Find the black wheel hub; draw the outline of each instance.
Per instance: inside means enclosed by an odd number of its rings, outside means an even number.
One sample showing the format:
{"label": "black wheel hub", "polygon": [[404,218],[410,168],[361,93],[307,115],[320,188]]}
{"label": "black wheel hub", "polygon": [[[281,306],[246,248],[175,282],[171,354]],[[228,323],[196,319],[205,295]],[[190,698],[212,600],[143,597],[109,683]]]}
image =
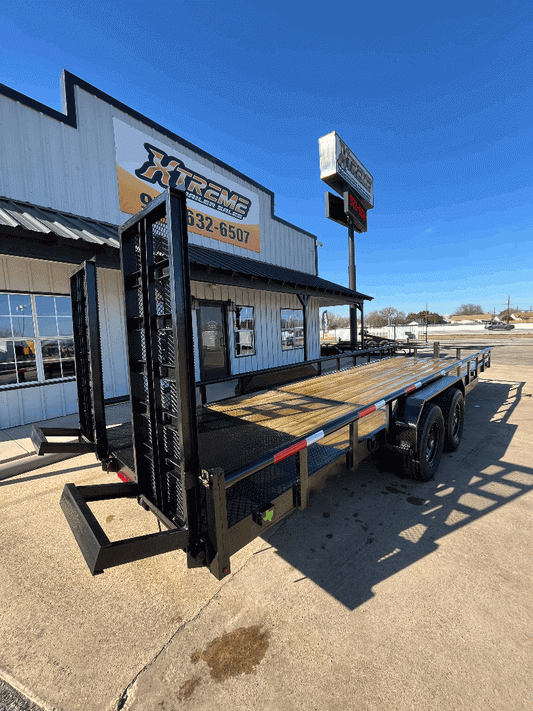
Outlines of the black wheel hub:
{"label": "black wheel hub", "polygon": [[452,433],[454,437],[458,434],[459,429],[461,420],[461,416],[460,409],[459,405],[456,406],[453,413],[452,428]]}
{"label": "black wheel hub", "polygon": [[428,435],[426,447],[426,459],[427,463],[431,465],[435,457],[438,448],[439,434],[439,428],[437,423],[434,423],[431,427]]}

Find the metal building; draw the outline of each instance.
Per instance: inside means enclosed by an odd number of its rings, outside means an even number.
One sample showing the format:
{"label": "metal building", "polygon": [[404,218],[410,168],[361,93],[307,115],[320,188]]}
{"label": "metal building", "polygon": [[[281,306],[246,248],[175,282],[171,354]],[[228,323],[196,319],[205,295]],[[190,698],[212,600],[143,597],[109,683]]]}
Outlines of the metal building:
{"label": "metal building", "polygon": [[317,237],[273,215],[274,193],[209,154],[66,71],[62,76],[63,113],[54,110],[0,84],[0,167],[0,429],[74,412],[77,406],[72,353],[72,329],[68,295],[70,273],[79,262],[95,257],[98,268],[104,391],[107,400],[128,395],[124,320],[119,268],[118,226],[168,186],[183,185],[187,190],[191,272],[195,331],[196,380],[205,398],[214,399],[232,394],[234,375],[310,361],[319,357],[319,306],[356,303],[360,309],[367,296],[318,278]]}

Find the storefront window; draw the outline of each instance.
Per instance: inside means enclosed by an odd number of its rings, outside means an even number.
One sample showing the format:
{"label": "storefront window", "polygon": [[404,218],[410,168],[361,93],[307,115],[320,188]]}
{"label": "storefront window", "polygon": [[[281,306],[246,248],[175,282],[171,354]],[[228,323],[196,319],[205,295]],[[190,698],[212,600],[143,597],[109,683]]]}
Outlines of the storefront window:
{"label": "storefront window", "polygon": [[287,350],[297,348],[304,348],[304,318],[302,309],[281,309],[281,336],[282,350]]}
{"label": "storefront window", "polygon": [[57,296],[40,296],[28,294],[0,293],[0,387],[4,386],[59,379],[75,376],[73,340],[73,331],[70,298]]}
{"label": "storefront window", "polygon": [[14,352],[14,343],[10,342],[0,341],[0,386],[14,384],[18,383],[15,357]]}
{"label": "storefront window", "polygon": [[234,332],[235,352],[236,356],[247,356],[255,354],[254,321],[254,311],[253,307],[245,306],[237,306],[235,310],[234,327]]}

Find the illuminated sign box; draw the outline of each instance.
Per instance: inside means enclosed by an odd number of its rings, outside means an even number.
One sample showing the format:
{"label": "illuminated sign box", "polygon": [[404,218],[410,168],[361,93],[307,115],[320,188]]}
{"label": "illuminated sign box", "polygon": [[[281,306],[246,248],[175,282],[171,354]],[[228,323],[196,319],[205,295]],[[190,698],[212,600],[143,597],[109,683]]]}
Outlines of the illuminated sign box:
{"label": "illuminated sign box", "polygon": [[320,178],[339,194],[344,196],[346,186],[351,187],[358,195],[365,209],[372,209],[374,205],[373,177],[342,140],[335,131],[319,138],[320,168]]}
{"label": "illuminated sign box", "polygon": [[344,199],[343,208],[345,213],[352,221],[355,227],[361,232],[367,232],[367,212],[362,202],[358,197],[351,189],[347,189],[344,193]]}
{"label": "illuminated sign box", "polygon": [[327,191],[326,196],[326,217],[329,219],[347,227],[349,226],[348,218],[344,210],[344,201],[337,196]]}

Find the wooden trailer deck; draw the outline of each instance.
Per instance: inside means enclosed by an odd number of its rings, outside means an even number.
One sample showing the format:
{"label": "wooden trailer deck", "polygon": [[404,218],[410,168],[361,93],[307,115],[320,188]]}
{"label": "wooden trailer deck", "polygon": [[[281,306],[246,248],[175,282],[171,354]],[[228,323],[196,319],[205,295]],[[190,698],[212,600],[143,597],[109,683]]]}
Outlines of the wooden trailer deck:
{"label": "wooden trailer deck", "polygon": [[[374,401],[382,399],[395,390],[410,386],[425,377],[452,365],[451,359],[393,357],[385,360],[350,368],[260,392],[211,404],[205,408],[208,417],[215,418],[218,414],[226,425],[223,439],[211,447],[200,417],[200,458],[203,467],[222,466],[227,472],[236,469],[271,449],[319,429],[326,423]],[[383,408],[367,416],[359,422],[359,436],[364,437],[385,425],[385,412]],[[314,445],[337,449],[339,454],[349,447],[348,427]],[[254,434],[257,442],[250,441]]]}
{"label": "wooden trailer deck", "polygon": [[[234,398],[203,406],[198,411],[198,430],[200,465],[205,469],[221,466],[226,473],[236,470],[272,450],[322,427],[328,422],[386,396],[396,390],[408,387],[423,378],[454,364],[450,359],[393,357],[387,359],[272,388],[258,393]],[[350,446],[347,427],[313,445],[316,463],[314,467],[310,461],[310,469],[323,465],[341,455]],[[133,470],[130,423],[121,427],[107,428],[111,448],[122,463]],[[383,408],[367,416],[359,422],[359,436],[364,437],[385,425],[385,412]]]}

